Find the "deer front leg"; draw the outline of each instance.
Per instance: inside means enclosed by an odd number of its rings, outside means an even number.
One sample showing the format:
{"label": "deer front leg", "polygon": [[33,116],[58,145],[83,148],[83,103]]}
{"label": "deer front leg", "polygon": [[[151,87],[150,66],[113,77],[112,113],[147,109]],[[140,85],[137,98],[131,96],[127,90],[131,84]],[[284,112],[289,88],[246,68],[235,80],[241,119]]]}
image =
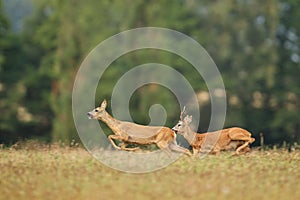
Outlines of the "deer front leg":
{"label": "deer front leg", "polygon": [[125,147],[129,144],[126,142],[125,142],[121,145],[121,149],[123,150],[130,151],[135,151],[141,148],[137,147],[129,148]]}
{"label": "deer front leg", "polygon": [[203,154],[215,154],[218,148],[215,146],[208,144],[204,144],[206,145],[202,145],[200,149],[196,149],[199,151]]}
{"label": "deer front leg", "polygon": [[[126,139],[124,137],[116,135],[109,135],[108,138],[113,146],[117,149],[119,150],[134,151],[135,151],[139,149],[139,147],[131,148],[126,148],[127,142],[126,144]],[[117,146],[113,140],[113,139],[116,140],[122,141],[125,143],[120,146],[122,147]]]}
{"label": "deer front leg", "polygon": [[216,146],[212,149],[211,154],[216,155],[218,155],[220,153],[221,149],[219,146]]}
{"label": "deer front leg", "polygon": [[118,140],[122,140],[122,138],[120,136],[116,135],[109,135],[108,138],[111,143],[115,149],[121,150],[123,148],[121,148],[115,144],[115,141],[114,143],[113,139]]}
{"label": "deer front leg", "polygon": [[161,141],[157,142],[156,144],[159,148],[160,149],[164,151],[164,152],[168,152],[169,154],[170,148],[169,150],[169,145],[167,144],[165,143],[167,142]]}
{"label": "deer front leg", "polygon": [[169,144],[169,148],[174,151],[187,154],[188,156],[192,156],[191,152],[187,149],[178,145],[175,140],[174,142],[173,140],[173,142]]}
{"label": "deer front leg", "polygon": [[193,148],[193,157],[195,157],[199,154],[200,150],[201,149]]}

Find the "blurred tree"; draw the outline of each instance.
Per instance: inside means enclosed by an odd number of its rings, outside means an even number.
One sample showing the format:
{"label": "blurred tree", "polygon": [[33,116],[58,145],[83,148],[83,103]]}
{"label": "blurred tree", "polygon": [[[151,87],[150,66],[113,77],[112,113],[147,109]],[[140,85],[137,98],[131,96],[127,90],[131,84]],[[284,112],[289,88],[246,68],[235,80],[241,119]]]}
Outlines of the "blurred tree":
{"label": "blurred tree", "polygon": [[279,56],[276,77],[276,89],[274,92],[276,96],[276,111],[274,119],[270,125],[274,131],[279,133],[277,137],[272,139],[276,141],[280,141],[284,140],[289,142],[296,141],[300,142],[300,122],[298,118],[298,114],[300,111],[300,87],[299,89],[300,82],[299,78],[300,70],[300,25],[296,19],[299,19],[300,15],[299,8],[300,10],[300,2],[296,0],[288,0],[284,1],[280,1],[279,7],[280,9],[280,25],[277,27],[278,55]]}
{"label": "blurred tree", "polygon": [[[30,22],[30,28],[24,30],[20,30],[20,33],[14,33],[10,30],[8,21],[4,19],[2,14],[1,17],[1,50],[4,60],[1,65],[0,74],[0,82],[1,86],[0,95],[0,106],[1,110],[0,123],[0,130],[1,134],[0,138],[0,142],[11,143],[19,139],[35,137],[48,140],[52,124],[52,112],[49,106],[49,92],[51,88],[49,75],[45,74],[41,71],[39,66],[41,57],[46,54],[47,48],[42,48],[41,44],[35,40],[38,34],[33,30],[38,23]],[[40,20],[40,24],[42,24],[43,16],[41,15],[35,18]],[[3,10],[1,8],[1,15]]]}
{"label": "blurred tree", "polygon": [[31,115],[27,111],[22,105],[21,100],[25,93],[25,89],[20,81],[24,74],[26,68],[22,68],[22,55],[21,44],[19,38],[11,32],[9,23],[5,16],[4,11],[2,5],[2,1],[0,1],[0,107],[1,111],[0,120],[0,143],[11,143],[22,137],[26,134],[26,131],[21,133],[20,130],[31,125],[25,123],[30,120]]}
{"label": "blurred tree", "polygon": [[2,0],[5,12],[8,19],[11,23],[10,24],[10,28],[14,33],[18,33],[22,31],[24,23],[24,19],[31,14],[32,10],[32,3],[31,5],[32,0]]}
{"label": "blurred tree", "polygon": [[15,137],[16,136],[8,135],[12,132],[13,126],[12,128],[12,123],[13,111],[11,111],[9,106],[7,105],[7,101],[3,101],[7,93],[5,88],[6,87],[7,80],[4,80],[4,72],[7,68],[6,63],[7,63],[6,56],[6,51],[11,45],[11,43],[7,41],[9,38],[9,25],[7,20],[4,15],[3,4],[2,6],[2,1],[0,1],[0,107],[1,111],[0,120],[0,143],[9,141],[10,139]]}
{"label": "blurred tree", "polygon": [[[169,19],[164,16],[157,15],[157,13],[164,13],[163,7],[160,8],[156,2],[150,6],[145,1],[135,1],[132,5],[130,12],[124,8],[128,5],[128,1],[101,1],[101,2],[89,0],[85,2],[79,1],[66,2],[57,1],[49,7],[49,2],[47,9],[51,11],[46,20],[44,19],[42,24],[34,29],[38,33],[46,33],[36,41],[45,42],[45,46],[54,46],[48,51],[48,55],[41,58],[41,69],[50,70],[47,74],[55,74],[52,78],[52,83],[55,87],[51,94],[51,100],[50,104],[54,114],[52,136],[54,140],[67,140],[76,139],[77,135],[74,127],[71,109],[71,93],[76,70],[78,69],[80,63],[89,50],[108,37],[123,30],[143,26],[159,26],[161,23],[170,24],[171,28],[176,25],[180,25],[179,29],[184,32],[185,22],[189,15],[186,9],[181,9],[182,3],[173,3],[169,5],[172,9],[172,15],[174,19]],[[97,101],[110,96],[115,83],[121,75],[129,69],[138,64],[143,64],[148,60],[153,62],[153,52],[149,53],[148,52],[137,55],[131,55],[117,62],[104,74],[101,86],[101,94],[97,94]],[[145,94],[145,90],[138,95],[138,100],[132,100],[136,103],[133,112],[140,123],[146,123],[148,119],[147,112],[143,112],[153,102],[143,101],[146,99],[157,99],[156,102],[160,99],[165,102],[169,102],[168,99],[174,99],[172,95],[166,98],[162,98],[161,88],[156,91],[155,94],[151,93],[151,98]],[[155,61],[171,65],[173,55],[156,57]],[[50,40],[51,33],[56,32],[55,39]],[[57,23],[54,23],[50,20],[54,15]],[[146,117],[141,117],[140,113],[145,113]],[[167,0],[161,3],[167,5]],[[175,22],[176,15],[179,21]],[[178,63],[174,66],[180,67]],[[39,16],[37,20],[42,19]],[[187,26],[191,26],[187,22]],[[50,64],[47,65],[46,61]]]}
{"label": "blurred tree", "polygon": [[225,84],[228,102],[227,115],[225,126],[242,126],[253,132],[256,137],[259,132],[271,133],[269,125],[273,120],[272,116],[274,111],[270,103],[273,98],[273,92],[275,88],[275,78],[277,57],[276,44],[276,30],[279,22],[278,15],[279,17],[278,5],[276,1],[265,1],[263,2],[255,0],[248,1],[234,0],[229,0],[225,1],[203,1],[192,8],[203,20],[199,26],[201,27],[200,32],[204,30],[207,34],[202,38],[203,34],[199,34],[198,40],[202,43],[211,55],[219,68]]}
{"label": "blurred tree", "polygon": [[[90,0],[84,1],[32,0],[32,14],[18,36],[12,34],[0,4],[0,109],[5,115],[0,115],[0,142],[14,140],[18,138],[37,136],[48,139],[57,140],[65,140],[78,139],[74,126],[71,108],[71,93],[76,72],[83,59],[93,47],[112,35],[131,28],[153,26],[170,28],[187,34],[202,44],[210,54],[219,68],[225,82],[228,104],[226,126],[241,126],[251,131],[256,137],[261,132],[265,133],[267,143],[279,142],[283,140],[292,141],[300,140],[299,132],[300,126],[297,116],[299,109],[299,80],[297,76],[300,72],[299,63],[299,25],[298,21],[300,5],[297,0],[275,1],[271,0],[261,1],[256,0],[196,1],[143,0],[129,1]],[[111,64],[102,77],[96,97],[96,103],[105,98],[109,98],[118,79],[126,72],[135,66],[150,62],[165,64],[173,67],[185,76],[198,94],[201,111],[200,131],[206,131],[210,117],[210,106],[205,82],[190,64],[176,55],[158,50],[142,50],[124,55]],[[148,85],[137,90],[131,98],[131,109],[134,120],[145,125],[149,122],[148,111],[150,106],[156,103],[163,104],[168,113],[167,125],[172,126],[177,120],[180,111],[175,98],[166,88],[155,85]]]}
{"label": "blurred tree", "polygon": [[1,67],[4,61],[4,55],[3,57],[4,52],[3,52],[4,50],[5,40],[7,36],[8,28],[8,22],[4,15],[4,11],[2,7],[2,1],[0,1],[0,36],[1,42],[0,49],[1,47],[0,51],[1,55],[0,53],[0,65]]}

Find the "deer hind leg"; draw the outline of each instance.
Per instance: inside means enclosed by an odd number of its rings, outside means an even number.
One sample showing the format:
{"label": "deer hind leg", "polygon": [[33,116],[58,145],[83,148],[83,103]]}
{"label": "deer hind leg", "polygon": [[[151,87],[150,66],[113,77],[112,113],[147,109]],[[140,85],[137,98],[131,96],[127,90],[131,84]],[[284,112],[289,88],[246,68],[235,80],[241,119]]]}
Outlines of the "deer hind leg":
{"label": "deer hind leg", "polygon": [[242,154],[243,153],[247,153],[251,151],[250,147],[248,146],[243,149],[241,149]]}
{"label": "deer hind leg", "polygon": [[247,141],[242,145],[240,146],[236,149],[235,154],[238,155],[240,154],[240,151],[246,152],[247,151],[245,150],[250,148],[248,147],[250,142],[248,141]]}
{"label": "deer hind leg", "polygon": [[235,154],[235,155],[239,155],[240,153],[240,151],[246,152],[249,147],[247,146],[253,142],[254,142],[255,139],[250,137],[252,136],[250,135],[245,135],[244,133],[240,132],[233,134],[230,135],[230,139],[233,140],[245,141],[244,142],[244,144],[243,144],[236,149]]}

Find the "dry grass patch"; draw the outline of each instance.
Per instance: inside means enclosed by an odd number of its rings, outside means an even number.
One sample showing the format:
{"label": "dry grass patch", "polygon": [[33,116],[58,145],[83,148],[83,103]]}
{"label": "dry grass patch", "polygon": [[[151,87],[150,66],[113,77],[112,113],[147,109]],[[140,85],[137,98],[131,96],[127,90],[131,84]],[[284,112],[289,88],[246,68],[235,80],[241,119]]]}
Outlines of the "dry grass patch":
{"label": "dry grass patch", "polygon": [[217,156],[210,155],[198,160],[184,156],[166,168],[152,173],[140,174],[129,174],[113,170],[103,165],[87,153],[85,149],[42,145],[34,148],[25,147],[5,149],[0,149],[0,199],[142,199],[231,199],[300,199],[300,169],[300,152],[272,151],[261,152],[255,151],[248,155],[231,157],[229,153],[223,153]]}

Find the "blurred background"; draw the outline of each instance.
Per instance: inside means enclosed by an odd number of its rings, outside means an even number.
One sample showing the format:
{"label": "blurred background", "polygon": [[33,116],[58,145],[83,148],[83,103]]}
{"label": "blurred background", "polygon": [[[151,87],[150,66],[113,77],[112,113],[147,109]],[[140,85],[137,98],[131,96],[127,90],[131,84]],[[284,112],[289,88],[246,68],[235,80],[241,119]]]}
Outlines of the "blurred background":
{"label": "blurred background", "polygon": [[[53,0],[0,0],[0,143],[9,145],[19,140],[28,139],[36,139],[47,142],[79,140],[74,124],[71,107],[72,103],[71,95],[74,79],[81,63],[87,54],[98,44],[109,37],[122,31],[134,28],[152,26],[170,28],[186,34],[200,43],[208,52],[220,70],[224,81],[228,106],[226,119],[224,127],[239,126],[252,132],[258,143],[260,133],[263,133],[267,144],[278,144],[300,142],[300,54],[299,50],[300,18],[300,0],[221,0],[203,0],[199,1],[189,0],[100,0],[71,0],[67,1]],[[198,132],[204,132],[209,124],[210,114],[210,99],[205,83],[192,66],[183,59],[170,53],[157,50],[142,50],[120,57],[106,70],[101,83],[105,90],[97,91],[96,106],[105,98],[109,100],[115,83],[124,73],[136,65],[152,62],[162,63],[175,68],[187,78],[196,91],[201,109],[201,120]],[[145,124],[149,123],[148,111],[151,105],[158,103],[164,106],[168,114],[167,126],[173,126],[178,120],[180,109],[173,94],[167,89],[158,85],[146,85],[135,92],[131,99],[130,110],[134,120],[138,123]]]}

